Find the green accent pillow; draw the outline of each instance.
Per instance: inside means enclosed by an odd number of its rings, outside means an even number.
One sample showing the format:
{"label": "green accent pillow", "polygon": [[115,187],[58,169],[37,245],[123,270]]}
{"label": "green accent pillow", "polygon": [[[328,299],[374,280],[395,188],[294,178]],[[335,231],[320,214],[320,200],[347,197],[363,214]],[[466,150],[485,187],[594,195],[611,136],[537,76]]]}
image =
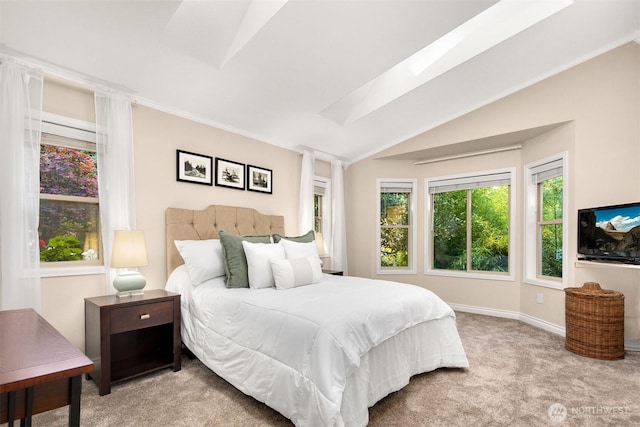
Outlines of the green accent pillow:
{"label": "green accent pillow", "polygon": [[248,267],[245,253],[243,248],[242,241],[247,241],[253,243],[271,243],[271,239],[269,235],[255,236],[246,236],[234,235],[223,231],[219,231],[218,235],[221,243],[225,268],[226,278],[226,284],[227,288],[244,288],[249,287],[248,276]]}
{"label": "green accent pillow", "polygon": [[311,242],[315,240],[315,234],[313,230],[310,230],[310,231],[303,235],[294,237],[282,236],[278,234],[273,234],[273,239],[275,243],[277,243],[282,239],[284,239],[298,242],[303,243],[307,243]]}

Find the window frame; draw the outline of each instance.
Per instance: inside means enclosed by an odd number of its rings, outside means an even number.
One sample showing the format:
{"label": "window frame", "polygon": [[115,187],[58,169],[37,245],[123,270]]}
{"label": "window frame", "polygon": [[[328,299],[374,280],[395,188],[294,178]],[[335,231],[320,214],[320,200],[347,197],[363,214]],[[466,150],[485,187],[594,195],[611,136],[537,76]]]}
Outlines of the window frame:
{"label": "window frame", "polygon": [[[377,178],[376,183],[376,255],[376,274],[380,275],[393,274],[404,275],[417,273],[417,226],[416,222],[417,216],[417,179],[413,178]],[[381,250],[381,232],[380,203],[382,191],[386,184],[394,186],[405,184],[409,191],[410,196],[408,218],[409,222],[408,243],[409,256],[408,257],[408,267],[382,267],[380,258]]]}
{"label": "window frame", "polygon": [[[516,175],[514,167],[506,168],[451,175],[425,178],[425,214],[424,251],[424,275],[494,280],[499,281],[515,281],[515,256],[516,248],[514,247],[516,227]],[[435,181],[450,181],[473,182],[475,178],[479,182],[486,181],[490,175],[508,174],[509,184],[509,237],[508,272],[485,272],[473,270],[469,271],[437,269],[433,268],[433,241],[434,235],[433,222],[434,218],[433,197],[429,189]]]}
{"label": "window frame", "polygon": [[[77,148],[97,151],[96,142],[96,127],[94,123],[84,121],[43,111],[42,116],[42,125],[41,130],[42,134],[48,134],[54,137],[58,136],[79,141],[79,143],[70,148]],[[98,260],[86,261],[74,261],[40,262],[40,273],[41,277],[55,277],[100,274],[104,274],[106,270],[104,266],[104,256]],[[39,195],[40,199],[75,201],[81,198],[80,196],[71,197],[63,195]],[[99,204],[99,196],[97,201],[91,200],[90,202]],[[60,144],[63,146],[69,146],[69,144]],[[97,233],[100,234],[100,228]]]}
{"label": "window frame", "polygon": [[[569,239],[568,214],[568,198],[566,192],[568,185],[568,153],[565,151],[524,165],[524,188],[525,194],[524,209],[525,225],[524,223],[523,282],[528,284],[560,290],[564,289],[567,285],[568,277],[567,246]],[[562,250],[562,278],[555,278],[539,275],[540,267],[539,235],[538,230],[541,223],[538,215],[541,201],[539,187],[534,178],[535,174],[545,172],[556,167],[558,162],[563,166],[561,175],[563,179],[563,194],[562,207],[563,211],[562,222],[562,237],[563,241]]]}
{"label": "window frame", "polygon": [[[332,220],[332,208],[331,179],[324,177],[314,176],[314,200],[316,195],[320,195],[318,188],[322,190],[321,222],[320,232],[323,234],[324,254],[319,256],[322,258],[329,258],[333,255],[331,254]],[[314,208],[314,230],[315,232],[315,227],[316,217]],[[315,208],[315,199],[314,201],[314,206]]]}

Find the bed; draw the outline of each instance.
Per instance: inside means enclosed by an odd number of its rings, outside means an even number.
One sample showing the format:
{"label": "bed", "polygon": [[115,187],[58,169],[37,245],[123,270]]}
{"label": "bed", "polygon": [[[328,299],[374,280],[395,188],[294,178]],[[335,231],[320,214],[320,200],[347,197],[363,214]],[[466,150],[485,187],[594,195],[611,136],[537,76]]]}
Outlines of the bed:
{"label": "bed", "polygon": [[[256,265],[264,265],[254,250],[282,251],[281,247],[307,250],[310,244],[287,240],[277,245],[263,241],[242,243],[253,287],[228,288],[235,272],[225,265],[225,274],[220,274],[220,263],[228,263],[230,254],[228,241],[238,235],[265,236],[285,236],[283,216],[263,215],[251,208],[212,205],[202,211],[168,207],[166,214],[167,266],[168,279],[166,289],[181,294],[182,340],[185,346],[210,369],[240,390],[280,412],[298,426],[365,426],[368,422],[368,408],[387,395],[404,387],[413,375],[441,368],[468,368],[468,362],[458,334],[453,310],[433,293],[417,286],[363,278],[335,276],[321,273],[312,256],[307,257],[310,267],[298,268],[304,260],[285,251],[284,259],[271,260],[273,286],[261,282],[267,275],[258,274]],[[194,257],[202,257],[203,251],[187,252],[206,244],[207,248],[224,246],[227,250],[214,262],[216,273],[203,274],[194,265]],[[293,276],[305,286],[291,285]]]}

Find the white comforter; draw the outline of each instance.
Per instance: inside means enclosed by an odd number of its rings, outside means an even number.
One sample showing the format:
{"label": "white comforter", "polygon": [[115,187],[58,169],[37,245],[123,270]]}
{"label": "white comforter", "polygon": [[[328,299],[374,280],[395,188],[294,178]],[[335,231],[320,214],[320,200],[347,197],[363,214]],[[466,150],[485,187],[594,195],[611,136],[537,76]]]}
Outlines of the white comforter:
{"label": "white comforter", "polygon": [[[287,416],[297,425],[329,426],[342,425],[341,408],[346,381],[359,367],[363,356],[376,346],[415,325],[454,316],[452,309],[433,293],[417,286],[352,277],[346,278],[326,275],[322,283],[286,290],[264,289],[226,289],[221,277],[195,287],[179,285],[174,273],[167,284],[167,289],[181,293],[183,309],[190,313],[192,319],[184,319],[183,336],[185,343],[193,342],[195,347],[207,349],[197,356],[215,371],[244,392],[253,396]],[[444,366],[469,366],[460,344],[448,362]],[[460,340],[454,327],[454,343]],[[204,327],[202,331],[190,323],[198,324]]]}

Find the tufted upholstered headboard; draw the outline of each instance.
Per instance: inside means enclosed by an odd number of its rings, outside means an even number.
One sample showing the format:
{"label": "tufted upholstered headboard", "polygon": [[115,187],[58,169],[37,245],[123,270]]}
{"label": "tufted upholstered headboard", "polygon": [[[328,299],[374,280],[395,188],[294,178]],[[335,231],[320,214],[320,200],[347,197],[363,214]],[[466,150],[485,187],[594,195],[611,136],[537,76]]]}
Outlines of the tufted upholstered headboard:
{"label": "tufted upholstered headboard", "polygon": [[212,205],[202,210],[194,210],[178,208],[166,208],[166,248],[167,276],[176,268],[184,263],[175,245],[173,240],[194,240],[217,239],[219,230],[238,235],[268,235],[276,233],[284,235],[284,217],[275,215],[264,215],[251,208],[236,207],[219,205]]}

